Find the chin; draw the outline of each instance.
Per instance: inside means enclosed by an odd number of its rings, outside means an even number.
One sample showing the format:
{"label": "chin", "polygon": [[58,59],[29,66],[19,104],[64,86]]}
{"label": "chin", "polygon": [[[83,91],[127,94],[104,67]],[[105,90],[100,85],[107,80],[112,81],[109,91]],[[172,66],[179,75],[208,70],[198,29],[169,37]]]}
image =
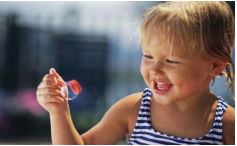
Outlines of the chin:
{"label": "chin", "polygon": [[159,104],[164,106],[169,105],[173,103],[175,102],[172,100],[167,99],[170,97],[161,96],[153,95],[154,100]]}

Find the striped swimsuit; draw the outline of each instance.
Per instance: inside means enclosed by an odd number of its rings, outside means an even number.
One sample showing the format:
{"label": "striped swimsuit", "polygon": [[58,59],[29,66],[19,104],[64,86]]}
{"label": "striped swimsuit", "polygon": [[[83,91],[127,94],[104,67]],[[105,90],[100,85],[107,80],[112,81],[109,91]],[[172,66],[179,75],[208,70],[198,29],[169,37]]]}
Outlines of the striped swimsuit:
{"label": "striped swimsuit", "polygon": [[222,121],[223,115],[228,105],[221,97],[218,100],[214,123],[211,129],[208,133],[201,137],[197,138],[185,138],[177,137],[162,133],[154,129],[153,128],[151,123],[150,110],[150,105],[152,94],[151,90],[147,88],[143,91],[143,93],[139,113],[135,127],[131,136],[129,140],[128,139],[128,144],[143,145],[153,144],[151,145],[162,144],[172,145],[181,144],[204,144],[206,145],[211,144],[215,145],[218,144],[223,144],[222,135]]}

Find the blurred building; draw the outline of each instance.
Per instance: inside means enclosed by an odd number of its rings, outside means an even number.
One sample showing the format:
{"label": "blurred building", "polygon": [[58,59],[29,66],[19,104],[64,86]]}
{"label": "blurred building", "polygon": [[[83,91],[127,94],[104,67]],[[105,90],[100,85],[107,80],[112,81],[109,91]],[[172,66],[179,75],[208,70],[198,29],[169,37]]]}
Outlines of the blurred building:
{"label": "blurred building", "polygon": [[[36,88],[41,81],[43,76],[48,72],[50,67],[55,67],[65,81],[76,79],[82,84],[83,91],[80,97],[70,102],[70,105],[76,127],[82,131],[86,130],[99,120],[107,108],[121,98],[131,93],[143,90],[145,86],[139,70],[141,55],[138,30],[139,23],[145,10],[158,2],[53,2],[29,2],[0,2],[0,110],[0,142],[8,139],[12,141],[19,142],[34,144],[50,143],[50,131],[48,115],[37,103],[35,94]],[[213,92],[226,98],[234,106],[233,100],[229,90],[223,86],[224,78],[218,78],[212,88]],[[229,3],[234,9],[234,2]],[[30,141],[35,138],[39,140]],[[27,140],[22,142],[22,138]]]}
{"label": "blurred building", "polygon": [[[0,2],[0,101],[0,132],[0,142],[26,143],[20,139],[26,139],[27,143],[50,143],[50,131],[48,115],[37,103],[35,94],[36,88],[41,81],[43,76],[48,72],[50,67],[55,67],[65,81],[73,79],[77,79],[83,85],[83,91],[79,98],[70,103],[71,109],[76,126],[81,131],[85,131],[97,122],[107,107],[123,96],[129,93],[140,90],[139,88],[143,86],[141,76],[139,79],[139,63],[140,55],[136,32],[138,21],[138,17],[144,10],[143,3],[147,7],[153,3],[137,2],[119,2],[115,3],[107,2],[97,3],[73,2],[69,3],[65,2]],[[127,11],[120,12],[121,8]],[[136,9],[142,7],[141,11]]]}

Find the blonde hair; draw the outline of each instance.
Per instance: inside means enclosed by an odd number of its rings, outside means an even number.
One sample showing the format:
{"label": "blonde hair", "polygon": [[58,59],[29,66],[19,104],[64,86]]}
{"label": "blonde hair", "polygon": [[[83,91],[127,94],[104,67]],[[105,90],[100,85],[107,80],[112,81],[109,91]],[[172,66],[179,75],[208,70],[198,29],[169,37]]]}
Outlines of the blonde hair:
{"label": "blonde hair", "polygon": [[234,65],[231,59],[231,53],[233,48],[234,42],[234,17],[229,5],[225,2],[211,1],[213,2],[203,1],[204,2],[199,1],[193,2],[169,2],[161,3],[153,7],[145,13],[143,22],[140,27],[141,39],[141,44],[142,46],[149,43],[151,37],[154,33],[158,34],[159,39],[173,46],[180,46],[178,47],[184,49],[187,53],[191,54],[198,51],[203,54],[207,54],[211,56],[219,59],[228,62],[225,69],[225,73],[227,77],[227,81],[233,90],[234,84]]}

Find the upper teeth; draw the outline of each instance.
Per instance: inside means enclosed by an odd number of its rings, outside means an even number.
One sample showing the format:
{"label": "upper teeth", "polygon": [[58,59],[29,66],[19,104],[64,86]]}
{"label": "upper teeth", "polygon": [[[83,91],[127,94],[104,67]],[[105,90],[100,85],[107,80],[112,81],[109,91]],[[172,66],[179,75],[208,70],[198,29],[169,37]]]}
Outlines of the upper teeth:
{"label": "upper teeth", "polygon": [[156,83],[159,85],[166,85],[166,83],[158,82]]}

